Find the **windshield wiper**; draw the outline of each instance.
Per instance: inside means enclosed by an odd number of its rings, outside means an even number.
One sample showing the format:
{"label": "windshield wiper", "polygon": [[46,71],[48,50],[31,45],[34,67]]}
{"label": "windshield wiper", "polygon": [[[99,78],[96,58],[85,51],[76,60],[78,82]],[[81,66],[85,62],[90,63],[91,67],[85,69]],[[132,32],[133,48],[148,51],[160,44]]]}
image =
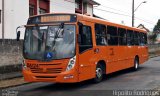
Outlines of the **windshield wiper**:
{"label": "windshield wiper", "polygon": [[63,35],[64,29],[63,30],[64,26],[64,23],[62,23],[60,24],[58,29],[55,33],[53,44],[52,46],[54,46],[56,42],[56,39],[60,37],[60,34]]}

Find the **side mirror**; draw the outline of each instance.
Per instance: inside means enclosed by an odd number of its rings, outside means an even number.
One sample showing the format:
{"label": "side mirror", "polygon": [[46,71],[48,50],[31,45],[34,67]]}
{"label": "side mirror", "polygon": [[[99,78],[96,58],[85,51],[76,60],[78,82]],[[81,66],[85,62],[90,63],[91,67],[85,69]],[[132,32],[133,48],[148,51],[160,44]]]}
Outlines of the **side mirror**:
{"label": "side mirror", "polygon": [[20,39],[20,31],[18,31],[17,34],[17,41],[21,40]]}
{"label": "side mirror", "polygon": [[79,40],[77,40],[80,45],[82,41],[82,39],[80,33],[79,35],[78,33],[77,38]]}
{"label": "side mirror", "polygon": [[20,39],[20,33],[22,32],[17,30],[20,28],[24,28],[26,26],[24,25],[20,26],[19,25],[16,29],[17,37],[17,41],[21,40]]}

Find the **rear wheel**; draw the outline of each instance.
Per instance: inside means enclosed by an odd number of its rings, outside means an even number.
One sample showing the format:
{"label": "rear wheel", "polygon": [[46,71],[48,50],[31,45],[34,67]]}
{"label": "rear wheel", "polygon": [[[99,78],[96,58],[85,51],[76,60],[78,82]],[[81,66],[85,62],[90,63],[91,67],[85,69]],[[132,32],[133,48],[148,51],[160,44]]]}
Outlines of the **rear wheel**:
{"label": "rear wheel", "polygon": [[102,81],[103,77],[103,69],[101,64],[97,64],[96,71],[96,77],[93,79],[95,83],[98,83]]}
{"label": "rear wheel", "polygon": [[135,58],[134,63],[134,67],[133,68],[135,71],[139,69],[139,59],[137,58]]}

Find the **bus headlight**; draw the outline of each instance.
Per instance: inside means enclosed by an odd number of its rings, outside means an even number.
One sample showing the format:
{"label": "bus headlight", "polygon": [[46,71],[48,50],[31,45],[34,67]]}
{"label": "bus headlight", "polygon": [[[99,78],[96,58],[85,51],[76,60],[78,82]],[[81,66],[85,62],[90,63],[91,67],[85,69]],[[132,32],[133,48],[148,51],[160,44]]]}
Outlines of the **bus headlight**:
{"label": "bus headlight", "polygon": [[22,67],[23,69],[27,69],[27,66],[24,59],[22,62]]}
{"label": "bus headlight", "polygon": [[70,59],[68,64],[66,70],[67,71],[71,70],[75,65],[76,61],[76,56]]}

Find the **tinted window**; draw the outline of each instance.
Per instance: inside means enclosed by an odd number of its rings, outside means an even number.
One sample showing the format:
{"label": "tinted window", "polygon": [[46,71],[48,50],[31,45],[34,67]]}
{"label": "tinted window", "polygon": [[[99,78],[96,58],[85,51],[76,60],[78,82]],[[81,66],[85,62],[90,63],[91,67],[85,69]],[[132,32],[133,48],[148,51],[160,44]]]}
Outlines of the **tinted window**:
{"label": "tinted window", "polygon": [[119,41],[119,45],[126,45],[127,44],[126,35],[126,29],[120,28],[118,30]]}
{"label": "tinted window", "polygon": [[91,27],[89,26],[83,26],[81,31],[81,28],[80,31],[81,41],[80,48],[79,49],[80,53],[84,51],[93,47],[92,42],[92,38]]}
{"label": "tinted window", "polygon": [[134,45],[134,35],[132,30],[127,30],[127,45],[130,45],[128,46],[133,45]]}
{"label": "tinted window", "polygon": [[99,45],[107,45],[107,39],[106,30],[106,26],[104,25],[99,24],[95,24],[95,28],[96,38],[96,44]]}
{"label": "tinted window", "polygon": [[145,39],[144,43],[146,46],[147,42],[147,34],[146,33],[142,33],[144,34],[144,41]]}
{"label": "tinted window", "polygon": [[145,33],[140,33],[140,45],[142,45],[142,46],[147,44],[147,34]]}
{"label": "tinted window", "polygon": [[117,27],[109,26],[107,26],[107,33],[108,41],[108,45],[118,45],[118,40]]}
{"label": "tinted window", "polygon": [[140,43],[140,33],[136,31],[134,33],[134,43],[135,45],[139,45]]}

